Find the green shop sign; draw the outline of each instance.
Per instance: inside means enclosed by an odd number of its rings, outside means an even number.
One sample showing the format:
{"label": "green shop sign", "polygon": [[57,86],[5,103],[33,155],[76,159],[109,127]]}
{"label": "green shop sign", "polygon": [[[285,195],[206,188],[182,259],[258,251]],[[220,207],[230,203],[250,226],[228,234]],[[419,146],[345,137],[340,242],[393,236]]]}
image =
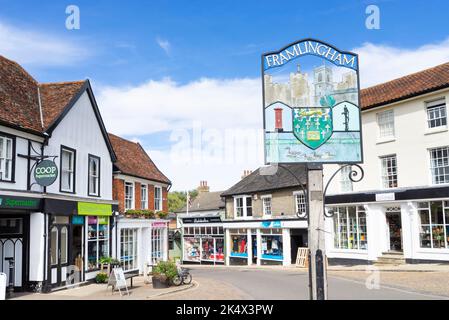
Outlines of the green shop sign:
{"label": "green shop sign", "polygon": [[0,208],[3,209],[40,209],[41,199],[30,198],[18,197],[12,197],[0,196]]}
{"label": "green shop sign", "polygon": [[89,216],[112,216],[112,205],[110,204],[102,204],[94,203],[82,202],[78,202],[78,215]]}
{"label": "green shop sign", "polygon": [[58,169],[54,161],[48,160],[42,160],[36,167],[34,171],[34,177],[36,181],[36,183],[40,185],[41,186],[46,187],[52,185],[56,180],[58,176]]}

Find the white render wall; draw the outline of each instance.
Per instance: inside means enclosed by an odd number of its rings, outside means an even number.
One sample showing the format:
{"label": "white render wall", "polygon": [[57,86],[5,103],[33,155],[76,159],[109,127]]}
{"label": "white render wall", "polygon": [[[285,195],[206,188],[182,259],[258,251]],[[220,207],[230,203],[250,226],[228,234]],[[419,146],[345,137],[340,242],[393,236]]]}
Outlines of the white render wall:
{"label": "white render wall", "polygon": [[[85,92],[59,124],[53,132],[49,144],[45,149],[46,154],[58,156],[56,163],[60,172],[60,150],[62,145],[76,150],[76,192],[75,196],[84,197],[88,197],[88,155],[90,154],[101,158],[100,181],[100,198],[92,197],[92,199],[97,199],[112,200],[112,164],[111,157],[87,93]],[[59,188],[59,177],[56,182],[47,188],[47,192],[56,194],[60,193]]]}
{"label": "white render wall", "polygon": [[45,242],[44,233],[46,228],[45,224],[44,213],[30,213],[30,235],[29,239],[30,243],[29,272],[29,281],[35,281],[39,282],[44,280],[44,252]]}
{"label": "white render wall", "polygon": [[[353,191],[382,190],[381,175],[381,162],[379,157],[393,154],[397,154],[398,176],[398,187],[407,187],[426,186],[431,185],[430,159],[428,149],[436,147],[449,146],[449,132],[447,128],[430,131],[427,126],[426,102],[446,98],[447,105],[449,105],[449,89],[441,91],[387,106],[366,111],[362,113],[363,142],[364,152],[364,165],[365,177],[361,182],[353,184]],[[376,113],[394,108],[395,134],[395,139],[390,141],[379,141]],[[335,194],[340,192],[340,177],[339,173],[331,183],[327,194]],[[325,182],[340,167],[336,165],[324,165],[324,176]]]}

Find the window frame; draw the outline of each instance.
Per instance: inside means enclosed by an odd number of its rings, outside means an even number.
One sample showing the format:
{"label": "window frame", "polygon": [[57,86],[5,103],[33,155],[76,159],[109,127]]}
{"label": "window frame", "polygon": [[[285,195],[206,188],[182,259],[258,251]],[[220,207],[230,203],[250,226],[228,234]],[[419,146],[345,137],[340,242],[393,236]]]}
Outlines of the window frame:
{"label": "window frame", "polygon": [[[250,195],[241,195],[237,196],[234,196],[234,219],[245,219],[252,218],[254,215],[253,208],[254,208],[252,196]],[[242,214],[241,216],[237,216],[237,202],[238,200],[242,200],[242,204],[241,208],[240,206],[238,207],[242,209]],[[251,205],[250,207],[247,205],[247,201],[248,197],[251,201]],[[251,209],[251,215],[248,215],[248,208],[252,208]]]}
{"label": "window frame", "polygon": [[[88,169],[87,167],[88,173],[88,182],[87,180],[88,188],[88,196],[95,197],[101,197],[101,192],[100,188],[101,184],[101,158],[97,156],[90,154],[88,154]],[[91,159],[98,160],[98,168],[97,187],[97,194],[91,193],[90,186],[90,179],[91,177],[90,170],[91,172],[90,167]]]}
{"label": "window frame", "polygon": [[[449,210],[449,202],[444,200],[437,200],[435,201],[422,201],[418,202],[417,206],[419,235],[419,248],[422,250],[430,250],[434,251],[449,250],[449,243],[448,239],[449,233],[449,213],[447,213]],[[444,247],[434,247],[434,234],[433,230],[438,227],[443,228],[444,240]],[[442,223],[434,223],[432,217],[433,214],[432,209],[432,203],[440,203],[442,211]],[[422,232],[425,227],[429,228],[430,242],[430,247],[426,247],[422,246]],[[428,223],[422,223],[421,216],[421,212],[427,211],[428,219]],[[427,207],[420,206],[420,204],[427,204]]]}
{"label": "window frame", "polygon": [[[125,211],[132,210],[136,209],[135,208],[135,183],[133,182],[129,182],[125,181],[124,186],[124,207]],[[131,186],[131,197],[129,198],[127,198],[127,186]],[[127,205],[127,200],[131,200],[131,207],[128,208]]]}
{"label": "window frame", "polygon": [[[11,178],[6,180],[3,176],[3,171],[0,171],[0,182],[13,183],[15,183],[15,177],[16,157],[16,136],[12,135],[2,132],[0,132],[0,139],[4,139],[5,150],[6,152],[6,143],[7,139],[11,140],[11,169]],[[5,155],[5,161],[6,159],[6,153]]]}
{"label": "window frame", "polygon": [[[396,134],[395,129],[394,109],[391,109],[387,110],[381,111],[377,113],[376,114],[377,132],[377,136],[379,140],[381,140],[394,139]],[[387,119],[391,121],[392,133],[386,136],[381,127],[387,125],[388,123],[386,120],[381,118],[383,116],[387,114],[391,114],[391,119]],[[382,119],[382,124],[381,122]]]}
{"label": "window frame", "polygon": [[[300,209],[299,206],[304,206],[304,211],[300,212],[305,215],[307,211],[307,205],[306,196],[305,196],[303,191],[295,191],[293,193],[295,204],[295,212],[296,216],[298,214]],[[304,200],[304,202],[300,204],[299,203],[298,201],[301,196]]]}
{"label": "window frame", "polygon": [[[141,184],[140,187],[140,195],[141,201],[140,205],[141,209],[146,210],[149,208],[148,197],[148,185],[146,184]],[[145,200],[144,202],[143,197],[145,194]],[[142,191],[145,190],[145,192]]]}
{"label": "window frame", "polygon": [[[429,162],[430,176],[430,181],[431,185],[445,185],[449,184],[449,179],[442,182],[437,183],[436,181],[436,177],[434,175],[434,171],[435,169],[448,168],[448,172],[449,170],[449,146],[440,146],[442,147],[429,148],[428,151]],[[433,164],[432,152],[438,150],[444,151],[442,150],[446,148],[448,162],[448,166],[434,167]],[[444,177],[447,174],[443,174]]]}
{"label": "window frame", "polygon": [[[263,216],[266,217],[272,217],[273,212],[272,203],[272,195],[265,195],[261,196],[261,197],[263,212]],[[265,204],[266,199],[267,200],[269,200],[270,204],[270,212],[268,215]]]}
{"label": "window frame", "polygon": [[[154,210],[155,212],[159,212],[163,211],[163,190],[161,186],[154,186]],[[156,190],[159,189],[160,191],[160,198],[157,198],[156,195]],[[159,209],[156,208],[156,203],[160,204],[159,205]],[[159,200],[159,202],[156,201]]]}
{"label": "window frame", "polygon": [[[65,193],[75,194],[76,192],[76,156],[77,150],[73,148],[68,147],[64,145],[61,145],[60,150],[60,176],[59,180],[60,184],[59,189],[60,192]],[[72,190],[64,190],[63,187],[62,183],[63,171],[63,159],[62,155],[63,151],[69,152],[72,153],[72,167],[73,165],[72,174],[72,181],[73,179],[72,186]]]}
{"label": "window frame", "polygon": [[[138,228],[120,228],[120,255],[119,259],[123,267],[124,272],[131,271],[139,269],[139,254],[138,239],[139,237],[138,232]],[[128,248],[132,247],[132,254],[127,256],[128,260],[125,261],[124,250],[125,244]],[[129,263],[130,260],[132,260],[132,264]],[[129,259],[131,257],[133,259]]]}
{"label": "window frame", "polygon": [[[382,156],[379,157],[380,161],[380,166],[381,188],[385,190],[391,189],[398,188],[399,184],[398,173],[398,162],[397,155],[395,154],[391,154]],[[384,168],[384,161],[391,158],[395,158],[395,170],[393,175],[392,173],[393,178],[395,175],[395,179],[391,180],[391,182],[395,182],[395,186],[389,186],[390,180],[389,172],[388,171],[388,167]],[[384,175],[384,172],[386,172],[386,175]]]}
{"label": "window frame", "polygon": [[[368,241],[367,218],[367,212],[365,208],[361,209],[362,206],[358,205],[354,205],[350,206],[343,206],[330,208],[335,212],[332,220],[333,226],[333,237],[332,241],[334,250],[354,252],[360,251],[367,252],[369,244]],[[347,247],[342,249],[342,243],[340,227],[340,215],[345,214],[345,225],[343,225],[346,229],[346,241]],[[355,233],[350,230],[350,215],[349,209],[350,207],[355,208],[356,229]],[[357,234],[357,248],[349,248],[351,233],[352,235]],[[361,232],[360,215],[361,213],[364,214],[365,224],[364,223],[365,232]],[[361,241],[365,242],[365,247],[363,250],[361,247]],[[361,240],[361,234],[365,234],[365,240]],[[339,209],[344,209],[344,213],[342,214]],[[336,242],[339,242],[337,247]]]}
{"label": "window frame", "polygon": [[[425,108],[427,119],[427,130],[431,131],[436,130],[443,129],[447,129],[448,127],[447,105],[445,97],[443,97],[438,99],[430,101],[426,101],[425,104]],[[440,117],[432,119],[430,118],[430,114],[429,109],[434,109],[436,108],[443,109],[445,114],[443,118],[441,115],[441,111],[439,111],[440,113]],[[441,123],[445,122],[445,124],[441,124],[437,126],[431,126],[431,121],[435,121],[436,123],[437,119],[441,121]]]}

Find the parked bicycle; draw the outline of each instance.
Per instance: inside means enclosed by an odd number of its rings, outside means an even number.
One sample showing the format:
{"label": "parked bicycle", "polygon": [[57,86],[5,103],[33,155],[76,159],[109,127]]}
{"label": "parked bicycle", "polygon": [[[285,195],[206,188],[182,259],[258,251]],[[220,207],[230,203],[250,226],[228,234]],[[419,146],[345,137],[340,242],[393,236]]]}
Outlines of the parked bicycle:
{"label": "parked bicycle", "polygon": [[178,266],[177,268],[178,272],[177,276],[174,277],[172,281],[173,285],[178,286],[182,285],[183,284],[190,284],[192,281],[192,276],[189,271],[188,269]]}

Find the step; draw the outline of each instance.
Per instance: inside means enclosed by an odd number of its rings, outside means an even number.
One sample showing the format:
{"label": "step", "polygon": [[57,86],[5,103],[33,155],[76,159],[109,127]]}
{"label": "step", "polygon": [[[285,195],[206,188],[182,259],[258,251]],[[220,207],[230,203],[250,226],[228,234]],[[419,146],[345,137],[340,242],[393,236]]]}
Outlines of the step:
{"label": "step", "polygon": [[388,255],[384,255],[380,257],[379,257],[375,264],[380,265],[396,265],[405,264],[406,262],[405,258],[402,256],[392,255],[394,256]]}

